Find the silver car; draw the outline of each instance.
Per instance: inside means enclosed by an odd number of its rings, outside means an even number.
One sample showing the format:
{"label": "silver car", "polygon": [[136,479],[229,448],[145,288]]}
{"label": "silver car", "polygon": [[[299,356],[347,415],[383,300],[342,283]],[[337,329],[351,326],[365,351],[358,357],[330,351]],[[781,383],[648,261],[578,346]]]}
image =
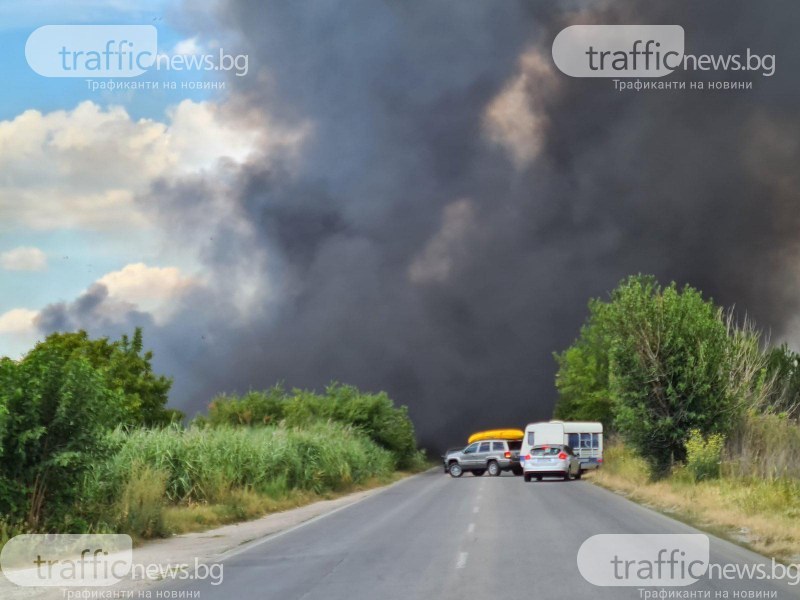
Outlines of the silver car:
{"label": "silver car", "polygon": [[517,460],[520,442],[496,439],[475,442],[460,450],[448,451],[443,458],[443,465],[445,472],[456,478],[461,476],[464,472],[469,471],[475,476],[481,476],[487,472],[492,476],[498,476],[504,471],[516,471],[519,467]]}
{"label": "silver car", "polygon": [[533,446],[528,454],[519,458],[523,469],[524,481],[530,482],[533,477],[540,482],[544,476],[562,478],[568,482],[571,478],[580,479],[582,474],[580,461],[570,446],[559,444]]}

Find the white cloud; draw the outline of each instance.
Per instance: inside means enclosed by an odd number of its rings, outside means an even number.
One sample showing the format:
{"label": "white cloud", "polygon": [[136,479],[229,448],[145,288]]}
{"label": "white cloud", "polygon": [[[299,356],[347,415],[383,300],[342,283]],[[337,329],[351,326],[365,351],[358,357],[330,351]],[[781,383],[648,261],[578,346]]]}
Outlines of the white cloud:
{"label": "white cloud", "polygon": [[165,123],[149,119],[132,120],[123,107],[103,108],[88,100],[70,111],[56,111],[44,114],[35,110],[26,111],[12,120],[0,121],[0,170],[4,175],[0,183],[0,221],[3,225],[41,229],[72,228],[112,229],[146,225],[149,220],[133,199],[147,191],[152,183],[159,178],[174,178],[212,168],[223,158],[240,163],[256,152],[266,155],[293,149],[302,142],[307,129],[282,129],[262,122],[254,123],[215,103],[186,100],[168,110]]}
{"label": "white cloud", "polygon": [[518,72],[486,108],[484,116],[484,129],[488,138],[506,150],[517,168],[525,168],[539,155],[544,139],[547,124],[543,104],[548,95],[557,84],[558,80],[549,61],[536,51],[529,51],[521,56]]}
{"label": "white cloud", "polygon": [[15,359],[20,357],[34,345],[40,336],[34,320],[40,314],[36,311],[23,308],[15,308],[0,315],[0,356],[7,356]]}
{"label": "white cloud", "polygon": [[415,283],[443,282],[447,280],[457,261],[464,253],[469,236],[476,230],[476,219],[474,207],[468,199],[461,199],[449,204],[444,208],[441,228],[412,263],[409,268],[408,275],[410,280]]}
{"label": "white cloud", "polygon": [[34,247],[18,247],[0,254],[0,268],[11,271],[40,271],[46,269],[47,265],[47,255],[41,250]]}
{"label": "white cloud", "polygon": [[37,311],[21,308],[17,308],[0,315],[0,334],[21,334],[35,331],[35,327],[34,320],[38,314]]}
{"label": "white cloud", "polygon": [[106,274],[95,282],[106,286],[108,293],[109,307],[121,303],[132,306],[139,310],[149,312],[157,322],[164,322],[170,318],[177,307],[177,300],[199,282],[197,279],[184,275],[177,267],[150,267],[142,263],[128,264],[123,269]]}
{"label": "white cloud", "polygon": [[203,48],[198,42],[197,36],[184,39],[180,41],[173,47],[172,54],[175,55],[187,55],[200,54],[204,52]]}

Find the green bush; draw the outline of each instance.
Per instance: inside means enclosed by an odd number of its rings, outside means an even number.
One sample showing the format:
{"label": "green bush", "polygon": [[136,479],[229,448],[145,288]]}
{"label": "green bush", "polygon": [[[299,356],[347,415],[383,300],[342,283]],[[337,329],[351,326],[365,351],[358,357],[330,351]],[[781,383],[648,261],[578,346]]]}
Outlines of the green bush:
{"label": "green bush", "polygon": [[686,466],[695,481],[719,478],[722,453],[725,444],[725,437],[720,434],[711,434],[704,437],[699,430],[693,429],[690,433],[685,445],[686,451]]}
{"label": "green bush", "polygon": [[373,394],[362,392],[353,386],[332,383],[320,394],[305,390],[293,390],[290,394],[279,384],[265,391],[251,391],[241,396],[225,394],[215,397],[209,405],[208,416],[196,419],[195,424],[201,427],[254,426],[264,427],[283,423],[290,428],[307,428],[319,423],[331,421],[352,426],[365,434],[378,445],[392,452],[397,468],[417,468],[420,463],[420,456],[416,449],[415,433],[406,406],[396,407],[385,392]]}

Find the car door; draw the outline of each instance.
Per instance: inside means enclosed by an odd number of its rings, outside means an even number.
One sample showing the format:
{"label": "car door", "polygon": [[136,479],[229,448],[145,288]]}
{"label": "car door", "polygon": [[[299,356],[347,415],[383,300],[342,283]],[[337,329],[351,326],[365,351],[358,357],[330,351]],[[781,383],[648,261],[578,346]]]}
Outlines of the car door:
{"label": "car door", "polygon": [[478,451],[475,456],[475,462],[474,464],[476,467],[485,468],[491,451],[491,442],[481,442]]}
{"label": "car door", "polygon": [[476,458],[480,443],[476,441],[476,443],[471,444],[463,450],[461,464],[463,468],[469,468],[473,467],[476,463]]}

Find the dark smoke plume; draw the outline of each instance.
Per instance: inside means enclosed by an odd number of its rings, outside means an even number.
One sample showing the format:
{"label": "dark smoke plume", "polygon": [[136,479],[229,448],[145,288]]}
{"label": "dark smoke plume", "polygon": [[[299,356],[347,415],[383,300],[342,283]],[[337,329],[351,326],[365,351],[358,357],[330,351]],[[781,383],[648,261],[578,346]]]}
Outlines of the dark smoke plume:
{"label": "dark smoke plume", "polygon": [[[253,75],[229,81],[239,119],[312,125],[297,165],[255,160],[241,168],[226,166],[223,175],[161,182],[145,200],[177,243],[196,244],[196,227],[211,211],[212,198],[222,196],[252,228],[244,235],[229,218],[216,220],[201,252],[212,285],[189,296],[181,313],[166,325],[148,327],[145,340],[155,349],[159,369],[176,377],[174,404],[190,413],[203,408],[213,393],[268,386],[281,379],[291,386],[319,387],[334,379],[388,393],[409,407],[424,444],[433,449],[462,441],[470,430],[493,426],[513,426],[550,416],[555,399],[553,351],[563,350],[577,335],[589,297],[605,295],[626,274],[641,272],[699,287],[721,304],[737,304],[776,336],[791,335],[799,300],[797,276],[800,56],[795,28],[800,21],[800,4],[794,1],[558,2],[551,1],[275,2],[228,0],[213,15],[192,14],[192,25],[221,38],[220,22],[233,46],[249,54]],[[579,23],[684,25],[688,51],[713,53],[753,51],[778,56],[775,76],[747,75],[752,91],[617,92],[610,80],[572,79],[554,69],[550,55],[551,39],[565,26]],[[76,306],[50,306],[44,328],[93,324],[94,304],[84,297]],[[236,317],[232,308],[253,271],[266,290],[258,309]],[[742,75],[690,73],[686,79],[732,80]]]}

